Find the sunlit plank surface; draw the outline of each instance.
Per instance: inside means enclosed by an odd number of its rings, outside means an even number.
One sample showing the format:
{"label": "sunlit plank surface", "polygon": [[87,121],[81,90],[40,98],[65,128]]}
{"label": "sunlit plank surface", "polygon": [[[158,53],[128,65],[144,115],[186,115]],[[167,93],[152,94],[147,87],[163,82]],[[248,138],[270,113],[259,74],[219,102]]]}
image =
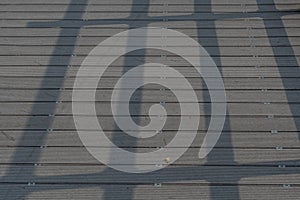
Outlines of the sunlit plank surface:
{"label": "sunlit plank surface", "polygon": [[[300,136],[300,67],[300,2],[296,0],[185,0],[51,0],[1,0],[0,7],[0,199],[212,199],[299,199],[300,194]],[[195,89],[201,111],[201,120],[197,136],[190,148],[181,158],[165,169],[152,173],[136,175],[116,171],[107,167],[92,157],[84,147],[77,134],[72,115],[72,92],[76,74],[83,60],[96,45],[111,36],[122,31],[146,26],[162,27],[176,30],[188,35],[202,45],[213,59],[222,74],[228,102],[227,116],[222,135],[212,152],[204,159],[198,159],[198,152],[207,129],[207,123],[211,116],[210,109],[211,103],[207,88],[202,83],[202,79],[187,61],[176,55],[154,49],[132,52],[115,60],[103,76],[96,92],[96,108],[99,121],[106,131],[107,137],[120,147],[133,152],[148,152],[164,146],[174,138],[180,119],[180,108],[177,99],[172,92],[159,85],[147,85],[133,94],[130,107],[132,117],[142,125],[149,123],[148,109],[154,104],[164,102],[169,118],[162,132],[154,137],[147,139],[134,139],[126,135],[116,127],[110,107],[112,91],[119,78],[133,67],[146,63],[162,63],[172,67],[184,75]],[[133,88],[135,79],[155,77],[159,79],[160,68],[151,73],[138,77],[132,77],[133,83],[125,86],[129,89]],[[87,82],[94,80],[96,76],[90,76],[91,67],[86,69],[87,76],[79,77]],[[181,89],[177,78],[169,79],[174,88]],[[194,52],[186,56],[200,57]],[[88,94],[91,88],[81,88]],[[192,104],[187,97],[183,103]],[[107,152],[107,147],[101,145],[102,150]],[[182,148],[185,146],[173,146],[172,148]],[[117,103],[125,103],[120,99]],[[190,134],[187,129],[184,134]]]}

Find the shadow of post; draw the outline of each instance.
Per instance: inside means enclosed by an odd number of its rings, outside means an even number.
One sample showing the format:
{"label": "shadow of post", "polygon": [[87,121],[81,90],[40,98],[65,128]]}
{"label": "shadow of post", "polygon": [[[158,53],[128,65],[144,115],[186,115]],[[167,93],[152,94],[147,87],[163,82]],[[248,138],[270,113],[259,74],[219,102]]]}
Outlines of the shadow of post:
{"label": "shadow of post", "polygon": [[[128,19],[135,19],[137,12],[140,19],[148,19],[148,13],[150,4],[149,0],[144,0],[146,6],[141,9],[140,4],[139,5],[140,0],[133,0],[132,2],[131,13]],[[127,71],[135,67],[135,63],[132,63],[131,57],[125,55],[123,66],[123,75]],[[120,192],[112,192],[109,190],[104,190],[103,199],[107,200],[110,199],[116,199],[120,198]],[[121,193],[122,198],[127,199],[132,199],[134,192],[134,187],[128,187],[125,192]],[[114,132],[111,141],[115,143],[118,139],[118,134],[127,134],[123,132],[117,132],[122,131],[114,122]],[[139,21],[139,27],[134,26],[135,23],[129,24],[128,30],[141,27],[147,27],[149,23],[148,21]],[[135,101],[141,103],[142,99],[142,90],[137,90],[135,93]],[[140,64],[144,64],[145,60],[146,52],[145,48],[138,51],[141,55],[141,59],[139,60]],[[126,145],[132,147],[136,146],[137,142],[136,138],[128,136],[130,139]],[[135,38],[129,34],[127,41],[127,47],[134,43]],[[108,168],[100,173],[109,173],[113,170],[115,174],[120,174],[121,177],[124,174],[112,169]],[[141,104],[135,107],[137,114],[141,112]],[[133,160],[128,160],[128,163],[135,163],[134,157]],[[142,71],[141,74],[137,74],[139,77],[143,77]],[[139,118],[134,122],[139,124]],[[111,155],[111,160],[115,159]],[[119,99],[120,103],[123,99]],[[145,46],[147,41],[144,41]],[[140,44],[141,46],[144,44]],[[122,97],[122,95],[119,96]],[[132,158],[127,158],[130,159]]]}
{"label": "shadow of post", "polygon": [[[298,138],[300,141],[300,118],[295,116],[299,116],[299,112],[297,104],[292,103],[295,99],[295,95],[291,92],[294,89],[290,90],[288,89],[291,88],[291,84],[292,83],[288,82],[287,78],[283,78],[285,73],[285,68],[288,66],[292,67],[291,73],[300,74],[300,68],[296,58],[296,56],[292,46],[289,40],[289,37],[282,19],[281,15],[274,19],[278,22],[277,26],[281,29],[275,29],[276,33],[273,28],[266,28],[266,32],[269,40],[270,46],[272,47],[273,55],[278,67],[278,70],[282,78],[283,89],[284,88],[286,92],[287,101],[288,101],[291,113],[294,118],[294,122],[298,132]],[[276,34],[280,35],[280,39],[283,44],[285,44],[284,50],[277,46],[275,40],[270,37]],[[266,0],[265,3],[271,4],[272,10],[280,12],[276,7],[274,0]],[[265,27],[272,27],[272,21],[263,18],[263,22]],[[259,4],[258,0],[257,0],[258,10],[263,10],[262,5]],[[281,56],[281,55],[289,53],[287,56]],[[300,99],[300,93],[296,96]],[[298,15],[300,12],[298,9]],[[300,82],[300,77],[299,80]]]}
{"label": "shadow of post", "polygon": [[[215,21],[210,20],[204,21],[199,20],[197,23],[197,28],[198,32],[197,36],[199,37],[199,44],[206,43],[201,40],[206,40],[207,34],[211,38],[216,38],[212,41],[211,46],[216,48],[206,49],[209,55],[221,55],[218,46],[218,40]],[[239,194],[238,179],[232,181],[236,183],[232,185],[232,190],[225,190],[221,187],[214,187],[213,184],[210,188],[210,199],[214,200],[215,199],[219,199],[221,192],[224,197],[230,197],[230,199],[239,199]],[[194,10],[194,14],[196,19],[200,17],[201,13],[206,12],[213,13],[212,6],[212,0],[195,0]],[[207,165],[215,162],[219,157],[213,149],[207,157]],[[224,152],[224,157],[228,158],[229,162],[233,164],[235,163],[234,158],[233,150],[232,145],[229,151]],[[224,137],[224,134],[231,134],[230,131],[224,133],[220,136],[218,144],[221,141],[227,144],[232,144],[231,137]],[[220,57],[216,56],[217,57],[212,57],[222,75],[222,65]],[[203,90],[203,96],[204,102],[211,102],[208,90]],[[230,119],[226,115],[225,123],[229,131],[231,130],[230,125]],[[206,181],[213,183],[215,182],[213,175],[212,177],[207,177]],[[208,27],[206,36],[201,32],[205,27]],[[204,110],[205,115],[211,114],[211,110]],[[206,130],[208,129],[209,123],[211,121],[206,121]],[[200,3],[207,5],[204,9]],[[206,86],[204,81],[202,84],[204,89]],[[223,176],[227,176],[224,173]]]}
{"label": "shadow of post", "polygon": [[[75,36],[70,39],[70,43],[75,45],[65,47],[65,54],[72,55],[74,51],[77,39],[76,35],[80,35],[79,34],[81,27],[80,27],[70,29],[68,28],[61,28],[61,32],[60,30],[56,44],[56,45],[53,51],[53,55],[58,55],[61,51],[60,45],[63,45],[65,38],[63,37],[71,33],[71,34]],[[83,16],[88,0],[82,0],[82,3],[77,5],[77,0],[72,0],[64,16],[64,19],[73,18],[77,20],[81,20]],[[60,61],[60,65],[63,69],[60,75],[63,78],[57,78],[56,86],[61,89],[65,80],[64,76],[66,75],[67,69],[71,61],[71,56],[63,56]],[[32,130],[32,124],[35,124],[36,117],[33,115],[29,117],[29,118],[21,138],[18,146],[22,146],[23,141],[29,140],[27,138],[26,130]],[[45,133],[37,140],[40,144],[44,144],[47,134],[50,130],[53,122],[53,117],[48,117],[46,125],[43,130]],[[52,56],[50,60],[44,76],[46,77],[50,75],[55,73],[56,68],[51,67],[58,64],[56,56]],[[59,101],[60,91],[58,88],[53,94],[53,99],[57,100],[50,103],[49,101],[48,105],[48,110],[54,113],[57,105],[56,102]],[[48,79],[44,78],[41,83],[40,88],[35,98],[37,100],[42,99],[44,93],[43,90],[45,88],[49,85]],[[16,148],[10,163],[18,163],[20,156],[24,156],[24,148]],[[30,157],[33,153],[37,156],[31,157],[33,163],[38,163],[42,149],[38,148],[33,148],[32,152],[28,152],[26,156]],[[42,105],[37,103],[33,105],[32,110],[32,114],[37,113],[42,110]],[[35,169],[33,166],[30,170],[26,170],[27,176],[29,177],[33,177],[36,175],[34,173]],[[21,193],[16,194],[18,198],[23,199],[28,195],[24,189],[24,193],[20,194]],[[5,173],[9,175],[14,173],[13,167],[12,167]],[[79,12],[73,13],[67,11],[72,11],[76,7]],[[13,192],[11,189],[8,189],[6,195]],[[20,169],[20,173],[22,173],[22,169]],[[45,23],[44,26],[48,26]]]}
{"label": "shadow of post", "polygon": [[[96,177],[109,183],[120,183],[126,181],[135,180],[144,183],[169,182],[187,180],[205,180],[209,182],[211,186],[216,182],[211,174],[211,169],[204,170],[199,166],[190,166],[188,167],[172,167],[148,174],[140,175],[129,174],[118,172],[108,168],[101,173],[89,174],[54,176],[35,176],[35,171],[33,166],[30,170],[26,170],[26,176],[44,183],[50,182],[53,180],[67,180],[71,178],[78,180],[94,180]],[[238,182],[241,178],[248,177],[283,174],[288,174],[295,173],[295,170],[289,171],[265,171],[261,172],[253,171],[249,167],[243,170],[231,180],[232,190],[228,190],[228,193],[219,187],[211,187],[210,191],[211,199],[220,199],[220,193],[222,193],[222,198],[229,197],[232,199],[240,199],[239,193]],[[59,36],[64,36],[71,32],[74,35],[78,35],[81,27],[85,25],[108,24],[126,24],[125,19],[132,19],[134,12],[139,10],[136,6],[139,0],[133,0],[132,13],[128,18],[123,19],[118,22],[115,20],[92,20],[88,22],[80,22],[78,27],[73,29],[62,28]],[[117,198],[132,199],[134,186],[121,193],[113,193],[102,184],[98,182],[105,190],[103,199],[112,199]],[[209,21],[197,20],[198,38],[202,37],[201,28],[205,27],[204,24],[209,24],[210,30],[210,36],[216,38],[212,46],[218,47],[216,29],[214,21]],[[72,17],[81,20],[88,1],[83,0],[78,5],[76,0],[72,0],[69,6],[68,10],[73,10],[74,6],[83,12],[78,12],[75,16],[72,12]],[[36,189],[35,191],[63,189],[72,189],[80,187],[91,187],[91,184],[80,185],[78,184],[68,184],[62,185],[59,184],[50,186],[52,188],[44,188]],[[191,17],[199,17],[196,12],[204,11],[200,5],[200,1],[195,1],[195,13],[189,16],[176,16],[178,20],[190,20]],[[271,45],[273,49],[274,55],[278,66],[285,66],[285,60],[275,56],[281,53],[280,48],[274,48],[275,44],[270,40]],[[34,124],[35,117],[31,116],[28,121],[19,144],[23,144],[23,140],[27,137],[25,131],[32,128],[31,124]],[[23,148],[17,148],[12,158],[11,163],[18,163],[20,155],[24,156]],[[144,27],[151,23],[150,19],[159,20],[160,18],[154,17],[150,17],[144,13],[139,16],[146,19],[143,23],[139,23],[139,26]],[[61,75],[62,76],[66,75],[67,67],[71,61],[71,57],[64,57],[61,61],[61,65],[65,68]],[[56,65],[57,61],[54,55],[49,61],[49,65],[45,75],[53,73],[52,65]],[[283,40],[290,48],[289,52],[294,53],[292,48],[288,40],[286,31],[282,28],[281,34],[285,36]],[[235,165],[233,150],[231,149],[225,156],[230,159],[231,167]],[[33,163],[38,163],[41,151],[39,148],[33,148],[33,151],[38,151],[32,159]],[[209,155],[207,165],[210,165],[217,156],[214,150]],[[24,199],[29,194],[29,190],[23,190],[21,194],[16,194],[17,198]],[[72,55],[74,51],[74,46],[65,48],[66,54]],[[230,137],[222,137],[219,139],[228,144],[232,144]],[[50,116],[45,129],[51,129],[53,120]],[[226,175],[226,171],[224,167],[217,172],[220,177]],[[298,66],[296,58],[292,56],[291,61],[295,67],[295,70],[300,70],[295,66]],[[60,27],[62,22],[49,22],[51,26]],[[242,17],[247,17],[246,15],[232,14],[227,18]],[[36,113],[40,108],[38,103],[32,109],[32,113]],[[48,85],[46,78],[41,85],[41,91]],[[64,37],[58,37],[57,45],[63,44]],[[221,66],[220,58],[213,58],[217,66]],[[49,104],[50,110],[54,111],[56,106],[55,102]],[[10,167],[6,173],[9,176],[14,173],[14,169]],[[61,78],[56,85],[63,87],[64,78]],[[39,142],[43,143],[46,138],[46,133],[40,138]],[[129,66],[130,62],[128,58],[125,58],[124,66]],[[56,47],[53,52],[55,56],[60,51],[60,48]],[[296,111],[292,104],[290,104],[291,111],[296,115]],[[299,131],[299,118],[295,119],[295,123]],[[203,98],[209,101],[209,94],[205,93]],[[205,0],[204,3],[210,6],[212,0]],[[268,35],[272,35],[272,29],[266,29]],[[220,54],[219,50],[215,52],[208,51],[209,54]],[[268,163],[256,163],[256,165],[262,165],[271,166]],[[230,130],[229,124],[230,124],[228,117],[226,122],[228,130]],[[149,10],[149,1],[143,1],[148,3],[144,10]],[[58,90],[55,96],[57,100],[61,92]],[[39,92],[35,99],[39,99],[43,92]],[[106,174],[114,174],[108,181]],[[6,190],[6,195],[13,192],[12,189]],[[76,42],[76,36],[71,41],[75,46]],[[67,11],[64,18],[70,18],[69,13]],[[128,24],[130,28],[137,28],[132,24]],[[264,20],[265,26],[269,26],[268,21]],[[288,88],[288,83],[283,82],[284,86]],[[255,13],[250,13],[249,17],[255,16]],[[271,3],[275,6],[273,0],[267,0]],[[42,23],[32,23],[36,26]],[[292,98],[287,93],[287,99]],[[130,145],[135,145],[134,139]],[[208,109],[204,113],[211,113]],[[283,68],[279,67],[280,74]],[[283,28],[284,24],[279,20]],[[34,152],[31,152],[27,154],[29,156]],[[187,175],[186,171],[192,172]],[[220,19],[226,15],[222,14]],[[211,5],[209,11],[212,12]],[[198,39],[200,44],[202,39]],[[114,128],[118,131],[118,126]],[[283,164],[279,160],[278,164]],[[22,173],[22,167],[19,172]],[[205,125],[208,125],[208,120]],[[210,13],[214,16],[217,15]]]}

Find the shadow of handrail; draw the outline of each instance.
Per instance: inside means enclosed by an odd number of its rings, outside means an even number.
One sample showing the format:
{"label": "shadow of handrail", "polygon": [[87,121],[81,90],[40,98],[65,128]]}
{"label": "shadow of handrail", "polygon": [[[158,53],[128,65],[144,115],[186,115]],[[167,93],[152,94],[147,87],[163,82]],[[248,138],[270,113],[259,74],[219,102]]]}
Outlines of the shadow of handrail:
{"label": "shadow of handrail", "polygon": [[[73,175],[53,176],[35,176],[35,171],[33,166],[31,170],[26,170],[28,177],[32,177],[32,180],[36,180],[42,183],[49,182],[52,180],[66,180],[73,179],[92,180],[96,177],[105,179],[107,174],[114,174],[112,182],[121,182],[124,180],[141,180],[141,182],[153,183],[158,182],[169,182],[187,180],[205,180],[211,183],[216,182],[210,174],[208,169],[204,170],[203,167],[191,166],[185,166],[183,167],[171,167],[158,171],[147,174],[139,175],[129,174],[118,172],[108,168],[101,173]],[[292,174],[296,171],[265,171],[261,172],[257,171],[253,172],[250,167],[232,179],[232,184],[234,187],[234,194],[224,194],[224,197],[229,196],[233,199],[240,199],[238,183],[240,179],[247,177],[286,174]],[[74,35],[78,35],[81,27],[86,26],[93,25],[126,24],[126,19],[132,19],[132,14],[128,18],[101,20],[95,20],[81,21],[84,12],[78,12],[75,18],[79,20],[75,25],[79,27],[71,32]],[[251,17],[258,17],[262,18],[266,27],[269,26],[268,21],[264,19],[264,13],[253,13],[249,12],[240,14],[235,13],[229,14],[218,14],[210,13],[213,20],[209,21],[212,28],[210,34],[212,36],[217,37],[214,19],[244,18]],[[195,1],[195,13],[189,16],[168,16],[168,20],[177,20],[182,21],[196,19],[199,17],[198,13],[202,10],[201,6]],[[275,56],[281,53],[280,48],[274,48],[275,45],[272,40],[269,40],[272,47],[277,65],[280,73],[283,73],[282,68],[285,64],[285,61]],[[63,20],[62,21],[42,23],[29,23],[29,27],[61,27],[65,24]],[[162,21],[163,17],[150,17],[146,14],[141,16],[148,20],[138,25],[146,26],[153,21],[150,20]],[[63,77],[66,74],[67,68],[71,61],[71,57],[64,57],[60,64],[66,67],[61,72]],[[73,6],[80,7],[80,10],[84,11],[88,1],[85,1],[80,4],[76,4],[76,0],[72,0],[68,9],[72,10]],[[24,155],[21,148],[17,148],[15,151],[11,161],[13,163],[17,163],[20,155]],[[280,34],[287,37],[282,38],[290,49],[287,51],[294,52],[290,44],[286,30],[282,29]],[[51,66],[57,63],[54,55],[49,61],[49,65],[45,75],[54,73]],[[218,199],[217,195],[221,192],[217,187],[212,187],[210,193],[211,199]],[[126,190],[126,194],[122,194],[124,199],[131,199],[133,196],[133,188]],[[34,148],[33,151],[38,151],[32,159],[37,164],[42,150]],[[201,31],[202,23],[208,21],[197,20],[198,36],[201,36]],[[117,193],[113,194],[108,191],[103,196],[104,199],[112,199]],[[21,199],[26,197],[30,191],[24,190],[22,194],[15,194]],[[25,130],[31,126],[36,117],[30,117],[28,121]],[[74,46],[66,48],[66,54],[72,55],[74,51]],[[79,188],[77,184],[64,185],[65,189]],[[32,113],[36,113],[40,108],[40,104],[35,104],[32,109]],[[233,151],[229,151],[227,157],[230,158],[234,166],[234,158]],[[285,26],[281,21],[281,17],[287,14],[279,12],[277,16],[283,28]],[[58,189],[63,189],[59,186],[54,185],[50,188],[39,189],[41,190]],[[214,160],[214,150],[208,157],[208,166],[213,158]],[[62,29],[59,35],[65,35],[66,32],[70,33],[70,29]],[[49,103],[50,110],[55,111],[56,103]],[[57,45],[63,44],[64,37],[58,37]],[[15,172],[10,167],[6,173],[8,177]],[[50,129],[53,119],[49,118],[46,129]],[[298,130],[300,130],[299,118],[294,119]],[[215,63],[221,67],[221,62],[219,58],[214,58]],[[20,144],[27,138],[25,131],[20,140]],[[298,66],[296,58],[292,57],[290,62]],[[133,0],[132,11],[136,10],[135,4],[139,0]],[[290,105],[291,112],[295,115],[296,111],[292,104]],[[42,89],[48,84],[45,79],[41,84]],[[64,79],[62,77],[57,85],[63,86]],[[53,54],[60,51],[61,47],[55,47]],[[43,143],[46,139],[46,134],[38,141]],[[277,10],[273,0],[267,0],[274,6],[274,10]],[[71,42],[75,45],[78,38],[74,37]],[[59,90],[55,95],[57,100],[61,94]],[[38,99],[43,95],[40,91],[35,98]],[[204,99],[209,100],[209,95],[205,92]],[[272,35],[272,29],[267,29],[267,34]],[[14,191],[8,190],[6,193],[7,197]],[[210,0],[205,0],[205,4],[212,5]],[[288,14],[299,14],[295,10]],[[130,28],[137,28],[132,24],[128,24]],[[231,143],[230,138],[227,136],[226,142]],[[220,169],[219,174],[220,176],[225,172]],[[68,18],[69,13],[67,11],[64,18]],[[213,46],[218,46],[217,39]],[[204,113],[209,113],[211,110],[205,110]],[[129,60],[125,60],[125,65],[128,64]],[[186,171],[194,172],[187,175]],[[287,92],[287,99],[291,98]],[[230,124],[228,117],[226,123]],[[145,9],[148,10],[149,2]],[[278,165],[283,164],[279,160]],[[83,187],[91,187],[88,184]],[[294,68],[297,72],[300,69]],[[286,84],[283,80],[283,85],[286,86]],[[212,12],[211,5],[209,10]],[[22,173],[22,167],[19,172]],[[3,180],[7,180],[6,176]],[[71,14],[74,18],[74,13]],[[199,42],[201,45],[201,38]],[[255,163],[258,165],[262,163]],[[213,52],[207,52],[211,54]],[[295,162],[299,162],[297,159]]]}

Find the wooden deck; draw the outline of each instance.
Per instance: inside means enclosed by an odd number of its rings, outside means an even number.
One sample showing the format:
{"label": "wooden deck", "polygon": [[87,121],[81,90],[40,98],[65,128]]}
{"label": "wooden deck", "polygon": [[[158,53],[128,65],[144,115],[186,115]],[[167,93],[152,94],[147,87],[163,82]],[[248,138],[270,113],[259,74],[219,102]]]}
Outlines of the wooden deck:
{"label": "wooden deck", "polygon": [[[297,200],[300,196],[300,0],[77,0],[1,0],[0,5],[0,177],[0,199],[153,199],[216,199]],[[96,107],[100,122],[106,131],[107,136],[117,145],[134,152],[147,152],[163,146],[171,140],[176,132],[180,118],[180,109],[174,94],[158,85],[147,85],[136,92],[132,98],[131,114],[141,125],[149,123],[148,109],[155,103],[164,102],[169,116],[162,133],[150,139],[132,139],[116,128],[110,108],[110,99],[114,85],[123,74],[134,66],[149,62],[161,63],[174,67],[187,78],[196,90],[201,110],[201,119],[198,136],[187,152],[177,161],[163,170],[145,174],[130,174],[113,170],[100,163],[90,155],[81,142],[76,131],[72,114],[72,90],[76,74],[84,58],[98,43],[115,34],[125,30],[148,26],[165,27],[185,33],[199,42],[210,54],[221,71],[224,81],[228,105],[228,113],[221,138],[207,158],[199,160],[198,155],[199,149],[206,132],[210,116],[210,97],[202,79],[185,60],[176,55],[152,49],[133,52],[116,60],[101,79],[96,95]]]}

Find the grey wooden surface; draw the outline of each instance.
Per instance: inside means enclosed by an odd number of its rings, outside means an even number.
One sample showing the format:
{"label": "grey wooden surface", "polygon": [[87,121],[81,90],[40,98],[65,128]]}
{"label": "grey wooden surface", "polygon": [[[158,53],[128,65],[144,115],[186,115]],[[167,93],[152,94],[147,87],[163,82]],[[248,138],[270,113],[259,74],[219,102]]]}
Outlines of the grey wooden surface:
{"label": "grey wooden surface", "polygon": [[[300,31],[300,0],[113,0],[1,0],[0,5],[0,187],[0,199],[177,199],[249,199],[270,200],[278,199],[299,200],[300,192]],[[208,157],[200,160],[197,155],[207,129],[207,123],[211,117],[209,93],[194,69],[184,60],[178,56],[152,49],[144,52],[134,52],[118,58],[104,74],[99,84],[96,94],[96,108],[99,121],[105,130],[107,137],[120,147],[133,152],[148,152],[165,145],[175,136],[180,120],[180,108],[176,98],[172,92],[157,85],[148,85],[138,90],[133,96],[130,109],[133,118],[138,119],[141,125],[149,122],[148,110],[153,103],[165,102],[168,118],[163,132],[150,139],[133,139],[116,128],[110,108],[112,91],[117,80],[132,67],[148,62],[162,63],[173,67],[183,74],[191,83],[196,91],[201,111],[201,119],[198,134],[188,151],[177,161],[163,170],[151,173],[138,175],[119,172],[107,167],[93,158],[83,146],[76,132],[72,114],[72,90],[76,74],[84,58],[98,43],[119,32],[144,26],[153,26],[170,28],[185,33],[200,43],[211,55],[223,76],[228,104],[228,111],[222,136]],[[87,82],[97,78],[88,74],[92,67],[86,69],[87,76],[79,77]],[[181,89],[177,79],[171,76],[169,80],[176,89]],[[159,68],[142,78],[158,77],[160,72]],[[189,98],[185,98],[183,103],[190,104]],[[107,151],[107,146],[101,146],[102,151]],[[172,146],[169,148],[182,148],[185,146]],[[91,88],[81,88],[88,93]],[[134,83],[125,87],[134,88]],[[131,77],[133,81],[142,77]],[[185,130],[184,134],[189,134],[191,130]],[[124,103],[120,100],[112,103]],[[199,55],[187,54],[194,57]]]}

